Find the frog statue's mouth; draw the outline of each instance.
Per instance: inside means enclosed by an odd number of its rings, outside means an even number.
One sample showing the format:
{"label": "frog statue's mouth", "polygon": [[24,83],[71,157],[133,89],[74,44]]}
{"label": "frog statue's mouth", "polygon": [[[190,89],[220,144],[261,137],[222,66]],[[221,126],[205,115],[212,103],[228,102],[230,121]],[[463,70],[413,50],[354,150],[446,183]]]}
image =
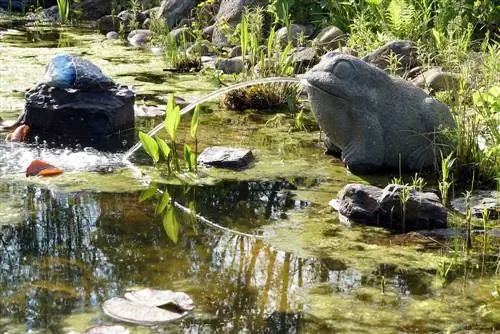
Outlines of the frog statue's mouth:
{"label": "frog statue's mouth", "polygon": [[341,103],[348,105],[350,105],[352,101],[349,99],[341,95],[322,88],[320,83],[315,80],[314,78],[308,77],[307,73],[299,76],[300,82],[303,86],[310,97],[316,93],[320,93],[321,95],[325,94],[331,97]]}

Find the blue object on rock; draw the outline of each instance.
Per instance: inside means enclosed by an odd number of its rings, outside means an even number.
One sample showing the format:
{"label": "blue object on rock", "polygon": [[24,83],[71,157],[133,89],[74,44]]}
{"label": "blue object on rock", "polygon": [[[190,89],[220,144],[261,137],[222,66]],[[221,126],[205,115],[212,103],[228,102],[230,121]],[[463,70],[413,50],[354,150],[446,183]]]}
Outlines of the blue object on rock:
{"label": "blue object on rock", "polygon": [[64,89],[71,88],[86,91],[104,91],[116,85],[111,79],[102,73],[101,69],[94,64],[77,56],[67,55],[58,55],[53,57],[49,64],[47,66],[43,81],[45,83],[50,86]]}

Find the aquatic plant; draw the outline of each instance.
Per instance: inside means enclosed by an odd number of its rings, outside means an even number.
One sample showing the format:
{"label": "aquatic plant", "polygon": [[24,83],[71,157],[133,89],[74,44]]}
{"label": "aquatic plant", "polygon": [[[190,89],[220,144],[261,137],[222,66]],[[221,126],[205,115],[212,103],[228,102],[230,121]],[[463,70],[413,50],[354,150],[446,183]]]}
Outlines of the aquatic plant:
{"label": "aquatic plant", "polygon": [[72,0],[57,0],[57,5],[60,21],[64,24],[69,22],[72,4]]}
{"label": "aquatic plant", "polygon": [[451,178],[451,173],[455,160],[453,157],[453,153],[451,153],[446,157],[441,157],[440,179],[438,182],[438,187],[441,195],[441,199],[442,205],[446,207],[448,203],[448,192],[454,181]]}

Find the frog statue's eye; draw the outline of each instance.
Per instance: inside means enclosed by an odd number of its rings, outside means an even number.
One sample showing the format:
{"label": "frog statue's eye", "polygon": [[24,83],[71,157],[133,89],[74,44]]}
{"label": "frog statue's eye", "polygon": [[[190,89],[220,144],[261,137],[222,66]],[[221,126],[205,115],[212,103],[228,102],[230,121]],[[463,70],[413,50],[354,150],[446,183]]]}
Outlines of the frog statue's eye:
{"label": "frog statue's eye", "polygon": [[345,60],[338,60],[334,66],[332,70],[332,73],[338,78],[342,80],[348,80],[354,77],[356,71],[354,67],[349,61]]}

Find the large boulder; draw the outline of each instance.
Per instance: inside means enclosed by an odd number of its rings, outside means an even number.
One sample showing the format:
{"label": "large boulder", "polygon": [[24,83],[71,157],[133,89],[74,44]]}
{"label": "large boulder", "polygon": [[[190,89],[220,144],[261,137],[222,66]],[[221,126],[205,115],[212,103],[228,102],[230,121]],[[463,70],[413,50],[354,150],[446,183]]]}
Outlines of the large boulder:
{"label": "large boulder", "polygon": [[290,24],[290,26],[281,28],[276,31],[276,37],[281,47],[285,47],[289,42],[294,46],[297,46],[298,42],[301,37],[307,37],[312,34],[312,28],[307,26],[296,24]]}
{"label": "large boulder", "polygon": [[367,225],[384,227],[399,232],[405,232],[413,230],[417,230],[439,228],[443,228],[447,226],[447,211],[441,204],[439,198],[436,194],[419,192],[406,186],[401,185],[391,184],[382,189],[371,185],[355,184],[347,184],[340,192],[337,199],[330,203],[342,216],[353,222]]}
{"label": "large boulder", "polygon": [[216,16],[216,23],[213,32],[212,39],[212,43],[218,46],[227,46],[229,43],[227,38],[221,28],[221,25],[228,24],[230,29],[234,30],[236,26],[241,20],[242,14],[244,9],[259,6],[265,7],[269,2],[268,0],[222,0],[219,10]]}
{"label": "large boulder", "polygon": [[160,8],[157,13],[157,17],[158,19],[162,18],[166,20],[169,28],[175,27],[182,19],[187,17],[191,9],[196,5],[198,1],[194,0],[163,0],[161,4]]}
{"label": "large boulder", "polygon": [[342,54],[332,55],[326,54],[318,65],[302,76],[308,96],[320,127],[326,133],[328,149],[334,152],[341,152],[341,158],[351,171],[365,173],[386,167],[416,170],[433,166],[440,155],[439,151],[449,147],[447,140],[441,135],[443,129],[456,127],[453,118],[447,106],[433,98],[416,86],[398,77],[394,77],[379,69],[357,58]]}
{"label": "large boulder", "polygon": [[[51,142],[59,144],[78,144],[104,150],[116,150],[125,149],[133,144],[134,114],[134,104],[135,96],[134,92],[124,86],[117,85],[109,78],[105,76],[97,66],[76,56],[58,55],[49,64],[43,81],[26,93],[26,103],[24,112],[19,119],[19,123],[28,125],[31,129],[28,139]],[[122,145],[122,140],[129,140],[126,144]]]}

